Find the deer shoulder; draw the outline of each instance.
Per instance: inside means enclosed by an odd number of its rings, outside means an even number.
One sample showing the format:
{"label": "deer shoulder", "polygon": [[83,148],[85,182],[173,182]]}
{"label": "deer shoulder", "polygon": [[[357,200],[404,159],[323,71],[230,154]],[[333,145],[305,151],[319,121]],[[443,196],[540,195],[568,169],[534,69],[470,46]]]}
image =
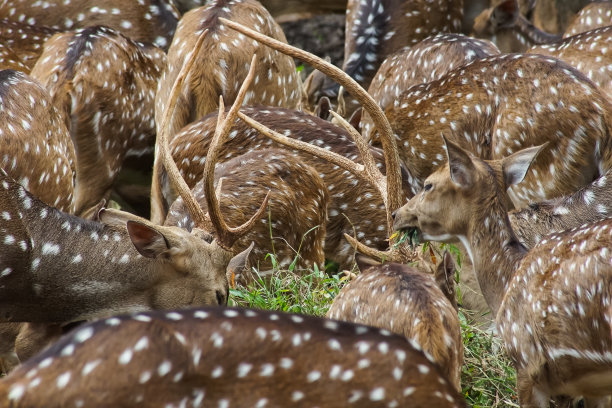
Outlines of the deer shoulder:
{"label": "deer shoulder", "polygon": [[[490,41],[471,38],[460,34],[437,34],[394,53],[388,56],[381,65],[368,88],[368,92],[380,106],[384,110],[412,86],[433,81],[442,77],[449,72],[457,68],[465,65],[477,59],[499,54],[497,47]],[[374,131],[373,123],[367,111],[362,117],[361,125],[366,138],[371,139]]]}
{"label": "deer shoulder", "polygon": [[580,33],[573,36],[567,37],[552,43],[532,47],[526,51],[530,53],[550,56],[564,61],[584,74],[604,91],[608,95],[612,95],[612,81],[610,78],[610,74],[612,67],[612,53],[607,52],[612,40],[612,27],[604,27]]}

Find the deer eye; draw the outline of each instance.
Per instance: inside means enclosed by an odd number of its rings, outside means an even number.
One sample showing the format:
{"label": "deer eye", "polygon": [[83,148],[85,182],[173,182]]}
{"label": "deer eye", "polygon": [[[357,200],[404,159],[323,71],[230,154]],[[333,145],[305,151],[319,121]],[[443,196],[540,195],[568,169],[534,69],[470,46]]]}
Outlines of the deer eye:
{"label": "deer eye", "polygon": [[425,192],[430,191],[433,187],[434,186],[430,183],[429,183],[425,184],[425,185],[423,189]]}

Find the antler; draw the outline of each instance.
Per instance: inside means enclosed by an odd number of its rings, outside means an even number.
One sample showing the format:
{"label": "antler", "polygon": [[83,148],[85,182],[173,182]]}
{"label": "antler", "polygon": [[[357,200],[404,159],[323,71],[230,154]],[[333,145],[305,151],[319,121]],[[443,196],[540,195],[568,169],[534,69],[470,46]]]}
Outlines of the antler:
{"label": "antler", "polygon": [[228,249],[232,246],[234,242],[252,228],[256,221],[261,218],[270,197],[270,190],[266,195],[258,211],[246,222],[242,225],[237,227],[229,227],[225,222],[222,217],[217,193],[220,193],[220,186],[215,193],[214,184],[214,172],[217,156],[233,124],[244,99],[248,88],[254,76],[256,61],[256,54],[252,59],[249,71],[241,87],[235,100],[226,116],[222,97],[220,97],[218,118],[215,133],[208,151],[204,169],[204,189],[209,213],[210,221],[217,234],[217,239],[220,245]]}
{"label": "antler", "polygon": [[[167,125],[175,110],[180,91],[186,78],[189,74],[202,45],[203,41],[207,34],[208,30],[204,30],[198,39],[193,50],[185,63],[182,67],[178,75],[170,93],[170,98],[164,112],[157,136],[157,154],[153,177],[152,194],[153,198],[152,203],[152,207],[160,204],[154,200],[156,193],[161,193],[160,176],[162,165],[166,170],[170,181],[176,189],[183,200],[196,226],[197,225],[205,225],[208,221],[198,202],[192,194],[188,186],[182,177],[171,155],[168,145]],[[160,218],[151,221],[162,224],[163,220],[163,214],[154,214]]]}
{"label": "antler", "polygon": [[[380,191],[385,190],[383,195],[387,213],[388,230],[391,231],[392,221],[391,213],[403,204],[402,195],[400,166],[398,150],[393,135],[393,131],[382,110],[366,91],[344,72],[331,64],[312,54],[273,39],[239,24],[220,17],[221,22],[231,28],[285,54],[304,61],[343,85],[347,91],[357,99],[371,116],[381,135],[381,141],[385,155],[387,179],[386,186],[377,183],[376,186]],[[367,171],[372,174],[376,172],[381,175],[376,177],[379,181],[385,179],[375,166]],[[363,150],[361,151],[365,166],[369,167]],[[356,138],[357,147],[361,149],[360,144]],[[357,136],[363,137],[356,132]]]}
{"label": "antler", "polygon": [[[392,211],[403,204],[399,156],[397,147],[390,124],[379,106],[363,88],[344,72],[331,64],[314,55],[286,44],[282,43],[234,22],[221,18],[222,22],[228,26],[272,48],[308,63],[338,82],[360,102],[364,108],[371,116],[381,135],[381,140],[384,152],[386,167],[386,178],[379,170],[372,155],[367,142],[351,125],[335,112],[331,112],[341,125],[351,134],[361,155],[364,164],[360,165],[337,154],[313,145],[289,138],[270,129],[242,113],[237,114],[243,120],[263,134],[280,143],[296,149],[302,150],[329,161],[349,171],[362,180],[372,184],[380,193],[387,212],[387,230],[392,232]],[[358,251],[383,260],[392,260],[403,261],[415,259],[415,252],[406,246],[402,246],[386,251],[380,251],[359,243],[356,239],[345,234],[345,238]]]}
{"label": "antler", "polygon": [[[229,227],[222,219],[219,202],[217,196],[220,192],[220,185],[216,193],[214,187],[214,168],[218,153],[229,132],[236,117],[236,114],[244,99],[248,88],[254,76],[256,56],[253,57],[249,71],[226,118],[223,100],[220,96],[218,121],[214,136],[207,157],[204,170],[204,188],[209,214],[204,212],[190,190],[180,173],[172,157],[168,146],[167,125],[174,112],[178,98],[180,90],[195,61],[195,57],[199,52],[207,31],[206,29],[198,39],[192,52],[179,73],[170,93],[170,97],[167,107],[164,112],[158,134],[158,153],[160,165],[165,166],[170,181],[179,193],[192,218],[195,227],[216,231],[218,242],[222,247],[229,249],[238,238],[246,233],[262,215],[268,202],[270,193],[269,191],[258,211],[243,225],[233,228]],[[159,183],[159,179],[154,173],[154,183]]]}

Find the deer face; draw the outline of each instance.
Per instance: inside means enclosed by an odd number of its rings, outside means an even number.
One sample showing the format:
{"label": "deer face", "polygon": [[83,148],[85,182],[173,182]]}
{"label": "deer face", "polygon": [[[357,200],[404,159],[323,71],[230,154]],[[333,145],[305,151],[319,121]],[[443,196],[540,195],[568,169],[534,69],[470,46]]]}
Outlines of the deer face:
{"label": "deer face", "polygon": [[156,309],[167,309],[181,307],[203,305],[226,305],[229,292],[229,278],[241,273],[252,247],[236,255],[220,246],[210,234],[198,229],[189,232],[177,227],[157,226],[139,217],[119,211],[106,209],[100,213],[100,218],[103,223],[120,228],[127,228],[127,232],[135,248],[143,257],[156,261],[154,284],[149,294],[151,306]]}
{"label": "deer face", "polygon": [[398,230],[418,230],[424,239],[447,242],[457,238],[466,237],[476,222],[482,218],[483,212],[495,209],[506,211],[508,207],[508,199],[504,189],[523,180],[532,162],[545,145],[528,148],[515,153],[501,160],[486,162],[474,156],[457,145],[444,139],[448,158],[447,164],[430,175],[425,181],[423,190],[415,196],[395,213],[393,229]]}

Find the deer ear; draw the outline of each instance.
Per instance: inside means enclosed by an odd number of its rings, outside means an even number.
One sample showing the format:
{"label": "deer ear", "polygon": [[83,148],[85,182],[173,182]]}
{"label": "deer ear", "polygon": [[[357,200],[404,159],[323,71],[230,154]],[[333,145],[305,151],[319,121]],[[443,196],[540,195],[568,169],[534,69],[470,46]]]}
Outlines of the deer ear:
{"label": "deer ear", "polygon": [[548,143],[542,145],[524,149],[502,159],[502,169],[504,180],[506,187],[519,183],[523,180],[535,158],[544,148]]}
{"label": "deer ear", "polygon": [[349,122],[353,128],[360,132],[361,128],[362,110],[361,106],[359,108],[354,111],[349,120]]}
{"label": "deer ear", "polygon": [[230,261],[226,269],[228,281],[231,288],[235,288],[235,283],[239,280],[242,274],[246,267],[248,258],[254,246],[254,242],[251,242],[250,246],[246,249],[233,257]]}
{"label": "deer ear", "polygon": [[318,117],[325,120],[328,120],[330,116],[331,104],[331,102],[329,98],[325,96],[324,96],[319,99],[314,115]]}
{"label": "deer ear", "polygon": [[442,136],[446,147],[451,178],[454,183],[463,188],[468,188],[472,186],[473,182],[473,176],[474,166],[469,153],[454,143],[447,140],[446,137]]}
{"label": "deer ear", "polygon": [[451,279],[454,279],[455,271],[455,264],[451,254],[448,250],[445,250],[441,264],[438,267],[438,272],[441,272],[445,278],[446,282],[450,282]]}
{"label": "deer ear", "polygon": [[141,222],[131,220],[126,223],[128,233],[133,244],[138,252],[143,256],[150,258],[156,258],[169,250],[170,248],[169,244],[164,236],[157,230]]}
{"label": "deer ear", "polygon": [[369,268],[372,267],[381,265],[381,263],[374,259],[362,254],[358,253],[355,256],[355,260],[359,269],[362,273]]}
{"label": "deer ear", "polygon": [[505,0],[494,8],[491,17],[491,18],[496,28],[505,27],[509,27],[514,26],[518,18],[520,12],[518,2],[515,0]]}

